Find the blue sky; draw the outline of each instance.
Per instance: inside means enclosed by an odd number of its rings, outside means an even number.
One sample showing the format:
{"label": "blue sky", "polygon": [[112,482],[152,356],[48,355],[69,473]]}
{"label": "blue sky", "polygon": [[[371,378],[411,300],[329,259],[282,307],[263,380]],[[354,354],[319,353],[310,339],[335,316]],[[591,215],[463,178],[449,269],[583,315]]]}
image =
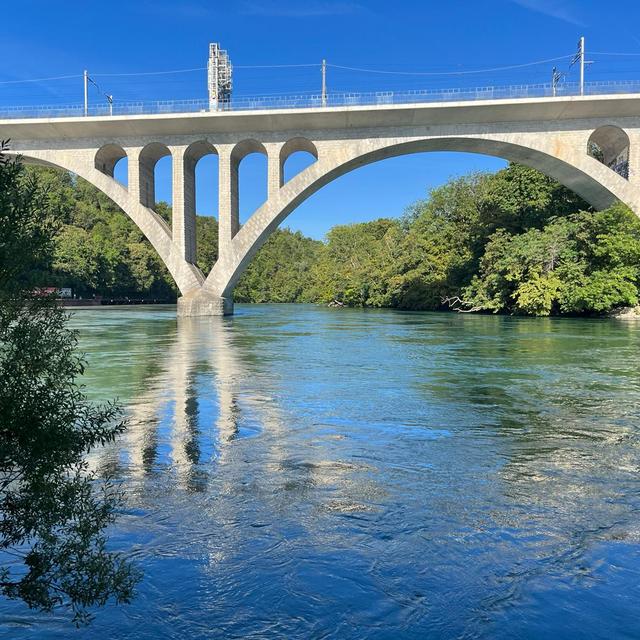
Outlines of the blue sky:
{"label": "blue sky", "polygon": [[[438,2],[323,0],[187,0],[183,2],[140,0],[97,2],[28,0],[2,4],[3,55],[0,59],[0,105],[70,104],[82,101],[81,78],[8,85],[7,81],[81,74],[86,67],[102,88],[118,101],[206,97],[205,71],[153,76],[111,76],[107,74],[192,69],[205,66],[209,41],[219,41],[228,50],[234,64],[235,95],[316,91],[320,83],[319,67],[252,69],[255,65],[317,64],[325,57],[330,64],[390,71],[466,71],[514,65],[573,54],[579,35],[584,35],[594,63],[588,70],[588,80],[640,78],[640,3],[569,0],[453,0]],[[432,153],[391,159],[356,170],[319,191],[289,217],[285,225],[320,239],[331,225],[401,215],[406,206],[452,176],[478,170],[496,170],[505,164],[498,159],[464,154]],[[329,91],[402,90],[547,82],[553,62],[525,68],[456,76],[411,76],[354,72],[329,67]],[[241,166],[241,217],[245,220],[266,194],[264,158],[249,156]],[[216,215],[215,162],[211,157],[198,164],[198,212]],[[158,197],[170,200],[169,161],[165,158],[158,168]],[[302,167],[303,159],[293,159],[289,171]],[[90,100],[104,100],[93,87]],[[605,53],[627,53],[639,56],[612,56]]]}

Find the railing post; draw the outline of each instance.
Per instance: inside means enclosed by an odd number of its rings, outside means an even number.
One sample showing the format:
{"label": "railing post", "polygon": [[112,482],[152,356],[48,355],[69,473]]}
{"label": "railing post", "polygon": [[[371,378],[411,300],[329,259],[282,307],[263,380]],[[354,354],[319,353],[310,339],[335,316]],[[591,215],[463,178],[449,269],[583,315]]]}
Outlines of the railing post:
{"label": "railing post", "polygon": [[88,116],[88,71],[84,70],[83,76],[84,90],[84,117]]}

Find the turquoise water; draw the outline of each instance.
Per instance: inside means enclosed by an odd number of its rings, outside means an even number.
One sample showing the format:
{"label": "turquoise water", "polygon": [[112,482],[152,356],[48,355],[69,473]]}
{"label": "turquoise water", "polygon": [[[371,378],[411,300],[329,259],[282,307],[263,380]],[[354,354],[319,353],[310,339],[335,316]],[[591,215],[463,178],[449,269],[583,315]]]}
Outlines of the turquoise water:
{"label": "turquoise water", "polygon": [[235,317],[177,321],[172,307],[85,310],[73,316],[90,363],[85,382],[92,399],[120,398],[130,414],[130,431],[115,445],[91,455],[92,467],[124,480],[128,503],[111,536],[114,546],[130,550],[145,574],[133,605],[100,609],[91,627],[75,631],[64,616],[41,616],[11,602],[0,601],[0,638],[106,638],[402,638],[638,638],[640,602],[640,325],[610,320],[535,319],[351,310],[290,305],[238,306]]}

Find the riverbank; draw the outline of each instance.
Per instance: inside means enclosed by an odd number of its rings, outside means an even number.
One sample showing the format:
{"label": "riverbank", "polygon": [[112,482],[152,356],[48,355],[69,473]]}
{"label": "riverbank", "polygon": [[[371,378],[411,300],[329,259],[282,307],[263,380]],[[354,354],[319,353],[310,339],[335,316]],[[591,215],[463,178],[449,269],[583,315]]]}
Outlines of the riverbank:
{"label": "riverbank", "polygon": [[84,308],[96,308],[108,306],[117,306],[119,307],[137,305],[160,305],[175,304],[175,301],[171,301],[164,299],[132,298],[107,298],[97,297],[93,298],[59,299],[59,301],[63,307]]}
{"label": "riverbank", "polygon": [[633,307],[623,307],[615,310],[608,314],[608,317],[624,320],[640,320],[640,305]]}

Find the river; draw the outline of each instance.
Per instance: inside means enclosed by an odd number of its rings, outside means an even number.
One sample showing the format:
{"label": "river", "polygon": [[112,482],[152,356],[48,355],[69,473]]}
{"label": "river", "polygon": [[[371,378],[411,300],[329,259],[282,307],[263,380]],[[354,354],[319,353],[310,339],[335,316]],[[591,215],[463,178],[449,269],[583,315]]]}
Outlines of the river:
{"label": "river", "polygon": [[542,319],[320,308],[302,305],[238,305],[233,318],[175,320],[175,307],[78,310],[72,318],[90,365],[84,379],[91,399],[119,398],[130,415],[130,428],[117,444],[90,455],[91,467],[124,481],[128,502],[111,535],[112,546],[130,551],[145,574],[132,605],[99,609],[91,626],[76,632],[64,615],[41,616],[14,602],[0,601],[0,637],[18,639],[300,638],[304,639],[527,638],[640,638],[640,368],[640,324],[612,320]]}

